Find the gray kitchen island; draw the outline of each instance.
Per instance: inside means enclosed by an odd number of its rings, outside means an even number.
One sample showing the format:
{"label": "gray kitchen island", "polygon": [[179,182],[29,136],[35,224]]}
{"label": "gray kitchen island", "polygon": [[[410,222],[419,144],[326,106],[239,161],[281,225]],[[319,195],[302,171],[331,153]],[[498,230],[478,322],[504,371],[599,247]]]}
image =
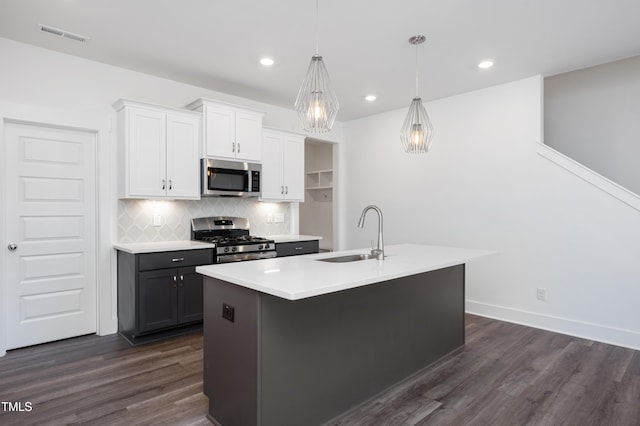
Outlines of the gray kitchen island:
{"label": "gray kitchen island", "polygon": [[405,244],[388,246],[385,260],[368,259],[349,262],[329,262],[322,259],[361,254],[367,250],[356,250],[197,267],[197,272],[205,275],[204,296],[204,392],[209,399],[209,418],[219,425],[318,425],[330,421],[425,368],[464,344],[465,262],[493,253],[484,250]]}

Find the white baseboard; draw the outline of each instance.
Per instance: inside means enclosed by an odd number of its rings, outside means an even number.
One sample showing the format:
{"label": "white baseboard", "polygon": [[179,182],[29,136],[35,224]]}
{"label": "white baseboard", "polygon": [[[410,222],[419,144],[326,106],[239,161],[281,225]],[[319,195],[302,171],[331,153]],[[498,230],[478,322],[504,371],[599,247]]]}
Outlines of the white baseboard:
{"label": "white baseboard", "polygon": [[466,300],[466,312],[472,314],[545,330],[619,346],[636,350],[640,350],[640,332],[605,326],[571,319],[552,316],[501,306]]}

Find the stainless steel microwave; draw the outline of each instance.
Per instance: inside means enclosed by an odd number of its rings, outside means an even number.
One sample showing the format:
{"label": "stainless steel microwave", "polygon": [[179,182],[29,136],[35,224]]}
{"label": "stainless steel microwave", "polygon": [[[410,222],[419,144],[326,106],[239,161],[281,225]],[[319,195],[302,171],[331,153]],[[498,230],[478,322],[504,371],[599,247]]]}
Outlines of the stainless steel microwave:
{"label": "stainless steel microwave", "polygon": [[201,196],[208,196],[254,197],[260,196],[261,184],[261,164],[238,161],[231,161],[203,158],[201,161]]}

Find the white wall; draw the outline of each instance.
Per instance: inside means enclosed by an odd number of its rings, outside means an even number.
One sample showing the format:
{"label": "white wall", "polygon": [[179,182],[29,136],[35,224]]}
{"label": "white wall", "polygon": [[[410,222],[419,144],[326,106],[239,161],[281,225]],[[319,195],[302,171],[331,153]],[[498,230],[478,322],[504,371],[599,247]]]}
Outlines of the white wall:
{"label": "white wall", "polygon": [[[491,249],[498,251],[499,255],[467,264],[467,310],[484,315],[640,349],[640,277],[636,267],[640,250],[640,213],[537,154],[535,148],[541,137],[541,108],[542,78],[536,77],[431,102],[426,105],[435,129],[432,151],[425,155],[403,154],[398,134],[407,110],[399,110],[345,123],[342,168],[344,176],[342,222],[353,225],[344,227],[344,248],[369,247],[369,240],[375,240],[376,224],[372,216],[363,231],[354,226],[362,209],[368,204],[378,204],[384,212],[386,245],[409,242]],[[547,302],[536,301],[536,288],[546,288]]]}
{"label": "white wall", "polygon": [[544,78],[544,143],[637,194],[640,194],[640,168],[637,161],[640,155],[640,56]]}
{"label": "white wall", "polygon": [[[64,124],[92,129],[99,132],[99,146],[109,145],[106,150],[102,150],[99,158],[101,198],[103,202],[100,206],[100,263],[106,271],[99,276],[100,307],[99,330],[101,334],[112,333],[117,331],[115,271],[115,253],[110,247],[117,239],[116,159],[116,115],[111,106],[119,97],[170,106],[181,107],[201,97],[219,100],[259,110],[266,112],[263,123],[267,126],[296,131],[300,130],[295,111],[140,73],[95,62],[0,38],[0,55],[2,62],[0,69],[0,118],[45,121],[55,125],[58,117],[67,117]],[[298,216],[297,204],[292,202],[289,216],[291,231],[297,232]],[[341,123],[335,123],[333,131],[322,135],[324,139],[341,142]],[[0,208],[0,241],[4,241],[4,209]],[[4,350],[2,315],[0,315],[0,356]],[[0,153],[3,145],[2,136],[0,131]]]}

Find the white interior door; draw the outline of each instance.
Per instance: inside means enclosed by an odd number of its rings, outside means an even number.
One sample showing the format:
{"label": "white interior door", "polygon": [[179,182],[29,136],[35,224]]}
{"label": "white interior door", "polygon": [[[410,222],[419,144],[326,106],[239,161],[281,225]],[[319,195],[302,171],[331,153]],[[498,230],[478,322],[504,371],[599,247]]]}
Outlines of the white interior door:
{"label": "white interior door", "polygon": [[5,210],[7,240],[4,251],[6,270],[4,274],[7,340],[7,349],[31,345],[96,332],[97,313],[96,302],[96,133],[14,123],[6,123],[4,128],[5,156],[4,160],[6,205]]}

